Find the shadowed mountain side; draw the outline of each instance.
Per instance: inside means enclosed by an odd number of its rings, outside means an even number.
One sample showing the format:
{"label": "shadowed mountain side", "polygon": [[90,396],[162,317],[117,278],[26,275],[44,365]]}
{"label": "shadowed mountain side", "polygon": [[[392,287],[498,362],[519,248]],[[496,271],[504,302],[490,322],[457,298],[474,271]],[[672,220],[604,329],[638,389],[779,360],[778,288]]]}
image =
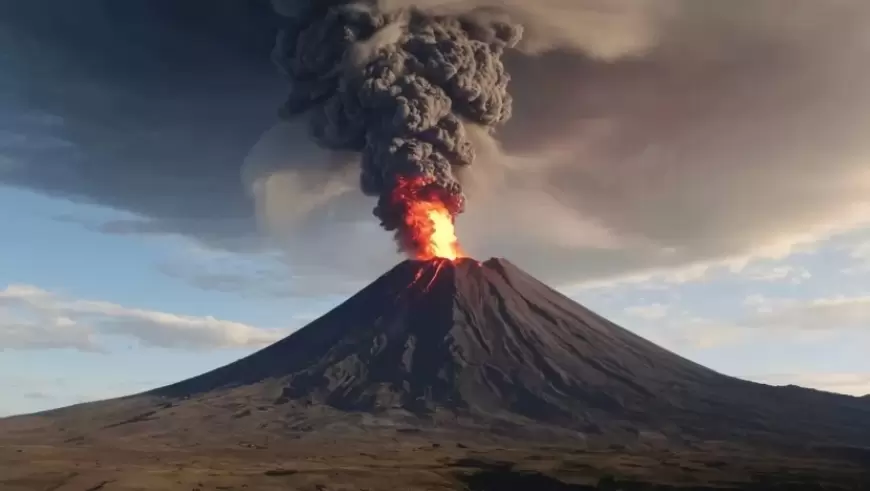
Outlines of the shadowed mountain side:
{"label": "shadowed mountain side", "polygon": [[[501,259],[481,263],[468,259],[457,261],[405,261],[329,313],[285,339],[236,362],[194,378],[136,396],[44,413],[46,419],[102,415],[121,424],[154,420],[171,421],[174,414],[187,413],[206,433],[220,421],[221,432],[256,421],[264,425],[295,418],[309,429],[367,415],[421,425],[460,428],[469,424],[519,433],[530,428],[562,428],[563,434],[608,438],[656,434],[675,442],[698,439],[732,439],[779,443],[831,442],[864,445],[870,443],[870,405],[867,400],[793,387],[772,387],[724,376],[663,349],[598,316]],[[253,409],[260,416],[245,424],[245,418]]]}

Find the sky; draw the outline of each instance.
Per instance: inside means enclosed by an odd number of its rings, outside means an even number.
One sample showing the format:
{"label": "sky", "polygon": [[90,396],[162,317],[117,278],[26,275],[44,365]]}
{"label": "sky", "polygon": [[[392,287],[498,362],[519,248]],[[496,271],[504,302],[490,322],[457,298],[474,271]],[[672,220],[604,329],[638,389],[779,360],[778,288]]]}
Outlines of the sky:
{"label": "sky", "polygon": [[[478,159],[467,181],[469,205],[457,224],[460,238],[474,257],[503,256],[603,316],[679,354],[721,372],[771,384],[795,384],[854,395],[870,394],[870,181],[866,132],[870,125],[870,17],[866,5],[844,1],[820,14],[809,0],[784,12],[780,0],[698,10],[683,2],[620,2],[606,15],[585,0],[571,14],[595,27],[593,35],[569,32],[557,39],[529,38],[554,51],[517,53],[510,61],[515,118],[494,138],[478,139]],[[328,154],[305,137],[298,122],[279,122],[275,114],[287,90],[269,60],[273,22],[269,5],[241,9],[241,3],[135,1],[113,10],[102,0],[83,0],[72,15],[60,0],[0,5],[0,43],[16,48],[0,53],[0,228],[0,415],[24,413],[155,388],[221,366],[284,337],[330,309],[402,259],[370,213],[374,202],[358,193],[353,158]],[[547,0],[533,22],[548,20]]]}

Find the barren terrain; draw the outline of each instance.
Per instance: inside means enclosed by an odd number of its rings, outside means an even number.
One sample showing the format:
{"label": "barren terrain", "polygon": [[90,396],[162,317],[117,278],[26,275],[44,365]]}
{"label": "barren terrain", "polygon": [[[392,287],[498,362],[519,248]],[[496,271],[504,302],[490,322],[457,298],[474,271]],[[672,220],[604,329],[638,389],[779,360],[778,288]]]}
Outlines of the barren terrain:
{"label": "barren terrain", "polygon": [[674,451],[655,449],[628,451],[616,448],[592,450],[567,446],[525,445],[504,441],[443,441],[424,434],[397,434],[348,439],[311,436],[271,442],[242,442],[225,447],[150,445],[145,441],[135,444],[86,444],[74,441],[57,445],[0,443],[0,490],[9,491],[54,490],[62,491],[125,490],[277,490],[438,490],[461,489],[486,491],[519,490],[663,489],[870,489],[866,463],[809,456],[784,458],[774,453],[750,453],[738,447],[709,445],[695,450]]}

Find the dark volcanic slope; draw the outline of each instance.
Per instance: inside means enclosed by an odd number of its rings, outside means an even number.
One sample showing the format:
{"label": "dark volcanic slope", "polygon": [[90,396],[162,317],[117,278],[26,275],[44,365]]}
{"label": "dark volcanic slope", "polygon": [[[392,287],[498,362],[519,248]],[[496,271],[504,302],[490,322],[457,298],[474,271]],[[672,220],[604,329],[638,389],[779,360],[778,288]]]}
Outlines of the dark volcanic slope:
{"label": "dark volcanic slope", "polygon": [[649,419],[649,403],[659,398],[662,391],[713,392],[718,385],[730,386],[736,382],[672,354],[612,324],[537,281],[504,260],[490,260],[482,265],[470,259],[454,264],[446,262],[403,262],[340,306],[293,335],[249,357],[199,377],[157,391],[162,395],[185,396],[228,386],[250,384],[267,378],[288,377],[285,398],[305,398],[347,410],[370,410],[400,406],[416,412],[438,408],[469,409],[484,414],[517,413],[548,422],[583,421],[587,414],[599,411],[618,419],[632,414]]}
{"label": "dark volcanic slope", "polygon": [[678,380],[685,386],[733,381],[664,350],[604,320],[532,278],[504,260],[491,260],[483,264],[467,259],[455,264],[448,262],[404,262],[340,306],[293,335],[245,359],[209,373],[159,390],[161,395],[182,396],[289,375],[285,397],[292,399],[307,398],[347,410],[369,410],[398,406],[417,412],[438,408],[471,409],[485,413],[518,413],[547,421],[581,418],[587,411],[602,410],[615,415],[636,409],[646,413],[646,406],[632,407],[633,403],[647,400]]}
{"label": "dark volcanic slope", "polygon": [[340,306],[293,335],[245,359],[199,377],[157,391],[162,395],[178,397],[275,378],[284,379],[283,399],[304,399],[346,410],[367,411],[400,407],[419,414],[441,408],[504,421],[536,420],[543,423],[573,427],[589,433],[643,429],[723,436],[738,433],[780,433],[839,439],[870,436],[870,412],[856,399],[800,389],[766,387],[723,376],[667,351],[611,323],[536,280],[504,260],[402,263]]}
{"label": "dark volcanic slope", "polygon": [[[501,428],[541,425],[568,428],[590,435],[637,435],[647,430],[673,437],[731,438],[740,437],[765,440],[824,441],[870,443],[870,405],[866,400],[792,387],[776,388],[726,377],[673,354],[613,324],[534,279],[506,261],[493,259],[481,264],[473,260],[402,263],[337,308],[287,338],[248,357],[204,375],[128,399],[160,398],[176,408],[202,403],[217,394],[243,394],[234,401],[259,397],[259,410],[265,393],[271,406],[310,412],[313,408],[392,415],[403,414],[452,425],[497,423]],[[74,411],[96,411],[107,402],[81,406]],[[226,411],[240,411],[239,403]]]}

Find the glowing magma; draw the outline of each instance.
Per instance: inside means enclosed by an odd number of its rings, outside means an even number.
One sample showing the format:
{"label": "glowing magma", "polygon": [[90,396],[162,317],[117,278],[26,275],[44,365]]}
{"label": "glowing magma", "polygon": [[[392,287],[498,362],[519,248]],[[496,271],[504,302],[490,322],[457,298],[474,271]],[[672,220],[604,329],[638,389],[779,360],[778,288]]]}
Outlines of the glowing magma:
{"label": "glowing magma", "polygon": [[454,219],[443,199],[441,199],[439,189],[422,179],[401,180],[392,195],[393,200],[402,204],[404,226],[398,233],[400,243],[405,251],[415,259],[428,260],[439,258],[454,260],[465,256],[458,242],[455,230]]}

